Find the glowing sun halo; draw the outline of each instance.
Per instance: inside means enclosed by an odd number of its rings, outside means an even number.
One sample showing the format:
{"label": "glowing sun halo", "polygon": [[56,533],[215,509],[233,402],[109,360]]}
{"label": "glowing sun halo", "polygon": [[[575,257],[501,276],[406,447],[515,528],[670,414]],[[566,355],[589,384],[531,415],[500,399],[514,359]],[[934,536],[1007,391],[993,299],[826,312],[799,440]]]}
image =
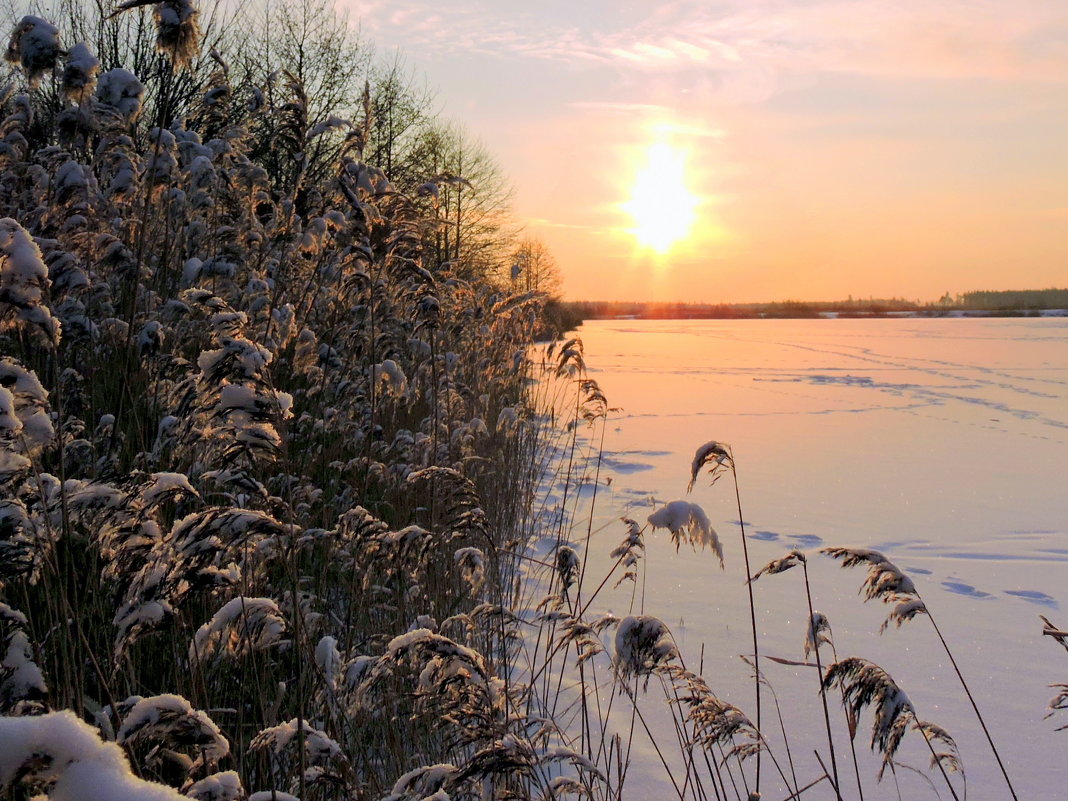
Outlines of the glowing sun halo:
{"label": "glowing sun halo", "polygon": [[674,244],[688,235],[696,216],[695,211],[699,201],[686,187],[686,153],[665,143],[655,143],[647,150],[647,162],[636,176],[631,198],[622,208],[633,217],[635,225],[630,230],[639,243],[662,254],[667,252]]}

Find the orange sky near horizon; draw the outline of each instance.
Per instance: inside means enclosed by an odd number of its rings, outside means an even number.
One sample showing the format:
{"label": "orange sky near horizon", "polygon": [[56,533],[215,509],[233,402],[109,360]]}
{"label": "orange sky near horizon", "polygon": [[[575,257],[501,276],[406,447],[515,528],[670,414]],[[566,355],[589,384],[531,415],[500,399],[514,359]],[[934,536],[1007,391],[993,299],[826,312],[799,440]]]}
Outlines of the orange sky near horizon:
{"label": "orange sky near horizon", "polygon": [[[380,50],[396,48],[437,87],[444,110],[485,142],[515,184],[515,213],[557,256],[568,299],[735,302],[896,296],[924,300],[976,289],[1043,288],[1068,284],[1068,5],[1032,0],[725,0],[715,5],[695,0],[521,4],[512,0],[468,0],[443,5],[426,0],[350,0],[347,7]],[[642,224],[625,207],[656,209],[679,196],[679,183],[693,199],[690,232],[663,254],[641,244],[633,231]],[[681,179],[665,178],[662,186],[640,177],[655,144],[685,159]],[[661,196],[638,204],[634,188]]]}

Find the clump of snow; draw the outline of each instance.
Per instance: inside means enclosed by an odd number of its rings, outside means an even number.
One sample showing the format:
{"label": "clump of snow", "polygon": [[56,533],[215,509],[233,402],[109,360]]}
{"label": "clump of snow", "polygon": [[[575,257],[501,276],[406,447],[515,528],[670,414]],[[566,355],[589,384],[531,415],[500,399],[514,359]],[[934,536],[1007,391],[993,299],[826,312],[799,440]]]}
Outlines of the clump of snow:
{"label": "clump of snow", "polygon": [[193,709],[185,698],[171,694],[163,694],[138,700],[126,715],[117,734],[118,743],[148,741],[155,743],[168,743],[195,744],[199,756],[196,764],[216,762],[230,753],[229,743],[205,712]]}
{"label": "clump of snow", "polygon": [[27,625],[28,620],[25,614],[6,603],[0,601],[0,620],[2,620],[20,627]]}
{"label": "clump of snow", "polygon": [[307,721],[295,719],[263,730],[252,740],[250,746],[252,750],[270,749],[276,754],[280,753],[298,738],[298,733],[303,732],[305,753],[312,762],[321,762],[342,753],[340,746],[324,732],[309,725]]}
{"label": "clump of snow", "polygon": [[233,770],[213,774],[202,779],[185,788],[185,796],[200,801],[239,801],[246,795],[238,774]]}
{"label": "clump of snow", "polygon": [[82,103],[90,96],[95,88],[100,61],[92,52],[86,43],[80,42],[69,49],[61,79],[61,88],[67,99],[74,103]]}
{"label": "clump of snow", "polygon": [[200,497],[185,474],[170,472],[161,472],[151,474],[148,484],[140,491],[140,501],[147,508],[155,507],[169,499],[175,499],[179,497]]}
{"label": "clump of snow", "polygon": [[[54,183],[58,201],[67,202],[74,197],[85,197],[94,182],[91,170],[72,159],[67,159],[56,172]],[[58,242],[38,239],[38,245],[51,242],[58,246]],[[54,271],[55,264],[49,266],[50,279]],[[70,255],[66,254],[67,259],[74,260]]]}
{"label": "clump of snow", "polygon": [[706,514],[699,505],[682,500],[674,500],[657,510],[647,518],[654,529],[665,528],[671,533],[672,539],[678,548],[684,538],[695,547],[711,547],[719,559],[722,569],[724,562],[724,557],[721,543]]}
{"label": "clump of snow", "polygon": [[627,617],[619,622],[615,637],[615,666],[622,676],[639,675],[647,676],[656,669],[666,665],[677,656],[677,651],[667,626],[657,618],[645,615]]}
{"label": "clump of snow", "polygon": [[731,465],[731,459],[729,447],[716,441],[709,441],[697,448],[691,463],[691,476],[688,486],[688,492],[692,490],[701,468],[710,465],[709,472],[714,482],[721,467]]}
{"label": "clump of snow", "polygon": [[183,264],[182,279],[183,286],[191,286],[198,280],[204,263],[200,258],[192,257]]}
{"label": "clump of snow", "polygon": [[266,348],[242,337],[223,336],[220,340],[221,348],[202,352],[198,359],[197,364],[204,373],[209,375],[232,362],[240,368],[245,377],[254,378],[272,359],[274,355]]}
{"label": "clump of snow", "polygon": [[3,357],[0,362],[0,438],[11,441],[18,437],[18,446],[33,455],[52,441],[54,430],[49,414],[48,395],[35,373],[11,358]]}
{"label": "clump of snow", "polygon": [[22,430],[22,424],[16,413],[16,407],[15,398],[8,389],[0,386],[0,430],[6,438],[14,440]]}
{"label": "clump of snow", "polygon": [[561,545],[557,550],[555,562],[556,570],[561,582],[564,591],[566,592],[575,582],[581,564],[577,552],[571,546]]}
{"label": "clump of snow", "polygon": [[4,256],[0,268],[0,310],[12,312],[15,319],[23,321],[40,330],[52,344],[59,344],[61,325],[46,306],[42,305],[44,293],[49,288],[48,270],[43,260],[40,249],[30,234],[14,219],[3,217],[0,221],[0,252]]}
{"label": "clump of snow", "polygon": [[190,659],[194,661],[210,659],[217,654],[235,655],[285,646],[290,642],[284,636],[286,628],[284,618],[276,603],[270,598],[254,598],[239,596],[224,604],[209,621],[201,626],[196,633],[190,649]]}
{"label": "clump of snow", "polygon": [[96,95],[98,100],[102,103],[112,107],[128,122],[132,122],[140,113],[144,91],[144,87],[134,74],[123,68],[115,68],[99,76]]}
{"label": "clump of snow", "polygon": [[137,341],[139,352],[143,355],[155,355],[159,352],[165,341],[165,334],[161,323],[155,320],[151,320],[144,325],[138,335]]}
{"label": "clump of snow", "polygon": [[359,655],[346,664],[344,671],[344,685],[347,690],[353,690],[360,686],[371,674],[373,668],[377,665],[379,661],[377,657],[366,655]]}
{"label": "clump of snow", "polygon": [[458,770],[456,766],[448,763],[441,763],[433,765],[420,767],[409,771],[398,778],[391,790],[391,795],[386,798],[390,801],[397,801],[401,799],[426,797],[441,790],[443,784],[457,774]]}
{"label": "clump of snow", "polygon": [[[157,38],[156,45],[158,50],[169,55],[176,67],[188,67],[197,55],[200,35],[199,25],[197,19],[199,13],[190,0],[164,0],[154,4],[154,14],[157,27]],[[136,5],[142,0],[133,0]]]}
{"label": "clump of snow", "polygon": [[178,166],[176,155],[176,138],[172,132],[157,127],[150,130],[148,138],[153,144],[145,164],[144,175],[149,180],[151,184],[157,187],[169,185]]}
{"label": "clump of snow", "polygon": [[818,611],[814,611],[810,614],[804,645],[804,653],[806,658],[821,645],[832,643],[831,628],[829,621],[825,615]]}
{"label": "clump of snow", "polygon": [[117,642],[116,653],[120,652],[119,644],[132,641],[142,631],[150,630],[156,627],[166,618],[173,613],[173,607],[167,601],[149,600],[143,601],[131,601],[124,604],[118,609],[114,617],[113,622],[117,629],[116,642]]}
{"label": "clump of snow", "polygon": [[36,88],[44,74],[52,70],[61,51],[58,28],[40,17],[28,15],[23,17],[12,32],[5,57],[8,62],[20,65],[27,77],[30,88]]}
{"label": "clump of snow", "polygon": [[387,359],[374,367],[374,377],[376,382],[381,382],[389,394],[396,396],[403,395],[407,385],[407,379],[401,367],[392,359]]}
{"label": "clump of snow", "polygon": [[336,687],[341,665],[341,656],[338,650],[336,638],[328,635],[321,638],[315,649],[315,658],[316,664],[323,673],[324,679],[329,687]]}
{"label": "clump of snow", "polygon": [[334,129],[346,127],[352,127],[351,121],[333,115],[330,116],[316,124],[309,129],[308,135],[308,139],[312,139]]}
{"label": "clump of snow", "polygon": [[145,781],[132,774],[125,753],[119,744],[102,741],[94,728],[78,719],[71,710],[31,717],[0,717],[0,787],[11,788],[18,779],[50,784],[47,797],[52,801],[187,801],[187,797],[166,786]]}
{"label": "clump of snow", "polygon": [[438,185],[432,181],[421,184],[417,188],[417,194],[421,197],[431,197],[435,208],[437,208],[440,202],[440,189]]}
{"label": "clump of snow", "polygon": [[464,547],[454,552],[454,561],[462,578],[468,585],[472,594],[478,593],[484,584],[486,576],[485,557],[483,551],[476,547]]}
{"label": "clump of snow", "polygon": [[518,411],[516,406],[508,406],[501,409],[496,422],[495,429],[498,434],[507,434],[514,430],[518,422]]}
{"label": "clump of snow", "polygon": [[6,711],[10,710],[22,701],[36,701],[46,698],[47,688],[42,672],[33,659],[33,652],[29,641],[24,631],[16,630],[9,640],[7,651],[0,665],[3,669],[3,680],[0,684],[0,708]]}

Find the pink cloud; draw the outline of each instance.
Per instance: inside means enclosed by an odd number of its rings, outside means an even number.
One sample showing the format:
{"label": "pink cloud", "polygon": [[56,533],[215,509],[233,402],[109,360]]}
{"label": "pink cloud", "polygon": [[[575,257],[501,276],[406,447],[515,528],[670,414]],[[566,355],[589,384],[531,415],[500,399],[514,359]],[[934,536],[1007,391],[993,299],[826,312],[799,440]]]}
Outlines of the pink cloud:
{"label": "pink cloud", "polygon": [[448,14],[442,14],[439,2],[412,0],[388,5],[370,0],[350,0],[350,6],[373,35],[380,34],[409,48],[447,54],[467,51],[504,58],[537,58],[582,66],[611,65],[619,70],[664,72],[699,67],[726,73],[756,71],[765,75],[831,71],[884,77],[1014,79],[1061,81],[1068,66],[1068,47],[1035,48],[1035,40],[1056,30],[1068,30],[1068,4],[1037,0],[847,0],[738,0],[714,6],[694,0],[658,4],[646,14],[621,14],[609,0],[588,0],[582,16],[531,5],[477,0],[450,5]]}

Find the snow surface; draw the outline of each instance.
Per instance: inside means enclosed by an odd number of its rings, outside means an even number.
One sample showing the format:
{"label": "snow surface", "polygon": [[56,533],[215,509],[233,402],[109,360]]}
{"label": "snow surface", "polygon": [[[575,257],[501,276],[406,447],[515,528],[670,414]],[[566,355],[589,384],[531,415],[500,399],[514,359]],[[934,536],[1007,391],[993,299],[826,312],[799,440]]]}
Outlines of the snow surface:
{"label": "snow surface", "polygon": [[[587,575],[600,577],[615,561],[609,555],[625,532],[620,516],[642,520],[687,490],[695,448],[710,440],[730,445],[735,457],[752,572],[795,549],[807,554],[815,607],[826,616],[840,657],[865,656],[888,670],[915,705],[918,716],[948,728],[960,747],[971,799],[1008,798],[1008,792],[967,700],[925,615],[878,633],[891,608],[857,594],[866,573],[816,554],[821,546],[848,545],[878,549],[910,577],[945,635],[986,718],[1021,798],[1060,798],[1063,786],[1064,712],[1044,720],[1051,684],[1068,678],[1068,658],[1042,633],[1041,612],[1062,625],[1068,618],[1068,492],[1068,319],[1036,319],[967,319],[687,321],[592,321],[581,328],[587,364],[613,407],[624,410],[609,416],[595,518]],[[646,578],[644,607],[631,606],[631,584],[604,592],[588,613],[645,614],[663,619],[690,668],[699,666],[717,694],[752,715],[754,702],[750,670],[737,656],[751,651],[739,522],[731,475],[721,473],[714,486],[703,471],[687,500],[699,504],[721,533],[727,569],[721,573],[713,553],[677,552],[669,538],[649,533],[639,571]],[[792,570],[754,582],[762,654],[802,661],[808,624],[802,570]],[[814,668],[762,661],[760,666],[778,694],[796,758],[803,746],[825,748]],[[676,795],[647,737],[638,737],[624,796],[635,800]],[[868,800],[898,798],[891,776],[874,785],[878,762],[861,739],[871,727],[871,711],[862,718],[858,752]],[[902,770],[898,778],[904,798],[935,797],[925,781]],[[925,768],[930,757],[911,733],[898,756],[908,764]],[[841,755],[849,753],[840,711],[831,707]],[[813,801],[834,798],[825,784],[804,794]],[[642,712],[652,719],[660,707],[651,690]],[[766,799],[788,795],[773,784],[762,790]],[[806,765],[801,782],[816,778]]]}

